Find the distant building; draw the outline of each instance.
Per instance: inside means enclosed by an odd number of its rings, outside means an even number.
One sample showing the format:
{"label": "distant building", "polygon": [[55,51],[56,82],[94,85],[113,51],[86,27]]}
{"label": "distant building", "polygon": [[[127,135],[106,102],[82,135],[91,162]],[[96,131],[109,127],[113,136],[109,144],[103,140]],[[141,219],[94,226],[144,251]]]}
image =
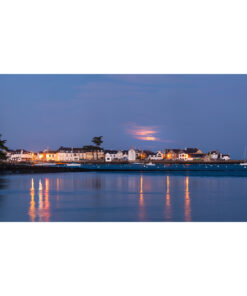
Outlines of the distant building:
{"label": "distant building", "polygon": [[158,151],[156,154],[156,160],[162,160],[164,157],[164,153],[163,155],[162,151]]}
{"label": "distant building", "polygon": [[61,162],[77,162],[83,159],[84,159],[84,150],[81,148],[77,148],[63,147],[63,146],[59,148],[56,153],[56,161]]}
{"label": "distant building", "polygon": [[123,151],[119,150],[119,152],[118,150],[115,156],[117,160],[122,160],[124,155]]}
{"label": "distant building", "polygon": [[94,150],[90,151],[85,151],[85,155],[84,153],[85,157],[84,160],[103,160],[105,157],[104,151],[102,150]]}
{"label": "distant building", "polygon": [[198,153],[194,153],[196,154],[191,154],[188,156],[188,160],[192,161],[195,160],[209,160],[209,158],[207,154],[201,153],[202,154]]}
{"label": "distant building", "polygon": [[132,148],[128,150],[104,150],[100,147],[89,145],[81,148],[61,147],[56,151],[46,150],[40,152],[36,154],[23,149],[19,149],[15,151],[10,150],[6,151],[7,161],[12,162],[31,162],[35,161],[42,162],[77,162],[90,161],[105,160],[105,162],[110,162],[114,161],[118,162],[125,161],[133,162],[137,160],[149,160],[160,161],[164,159],[168,160],[195,161],[200,160],[198,161],[230,160],[230,155],[219,153],[219,151],[215,150],[205,154],[198,148],[172,149],[165,149],[163,154],[162,150],[155,153],[148,150],[137,150]]}
{"label": "distant building", "polygon": [[208,154],[204,154],[203,158],[201,159],[206,162],[210,161],[210,158]]}
{"label": "distant building", "polygon": [[112,155],[108,152],[106,153],[105,154],[105,161],[107,162],[111,162],[113,160]]}
{"label": "distant building", "polygon": [[105,150],[105,160],[106,162],[110,162],[115,160],[119,158],[116,157],[120,157],[120,152],[118,155],[118,151],[114,150]]}
{"label": "distant building", "polygon": [[220,159],[223,160],[227,161],[230,160],[230,155],[228,154],[220,154]]}
{"label": "distant building", "polygon": [[155,155],[154,152],[147,150],[142,150],[141,152],[136,154],[138,159],[143,160],[148,159],[151,157],[149,156],[153,156]]}
{"label": "distant building", "polygon": [[151,160],[162,160],[164,156],[165,155],[161,152],[163,151],[159,151],[155,154],[148,155],[150,156],[148,158]]}
{"label": "distant building", "polygon": [[128,161],[135,161],[136,159],[136,152],[132,147],[128,152]]}
{"label": "distant building", "polygon": [[57,151],[43,150],[45,151],[38,152],[35,158],[36,161],[41,161],[43,162],[48,161],[46,162],[56,161],[57,159]]}
{"label": "distant building", "polygon": [[84,152],[84,160],[104,160],[105,158],[105,153],[103,149],[99,147],[93,146],[89,145],[91,146],[85,146],[82,148]]}
{"label": "distant building", "polygon": [[179,153],[183,153],[183,150],[179,149],[165,149],[164,154],[164,158],[168,160],[175,160],[179,159]]}
{"label": "distant building", "polygon": [[201,150],[197,148],[185,148],[184,152],[188,154],[188,156],[187,160],[193,161],[194,160],[203,160],[205,158],[206,154],[203,153],[202,150]]}
{"label": "distant building", "polygon": [[93,148],[89,145],[88,148],[82,147],[84,148],[79,148],[61,147],[59,148],[56,153],[56,161],[61,162],[76,162],[88,160],[100,160],[104,159],[104,150],[100,148]]}
{"label": "distant building", "polygon": [[123,155],[122,156],[122,160],[124,161],[128,161],[128,151],[126,150],[122,150]]}
{"label": "distant building", "polygon": [[115,160],[116,161],[124,161],[128,160],[128,151],[122,150],[124,151],[120,150],[116,151],[117,150],[106,150],[104,151],[105,153],[105,160],[106,162],[110,162]]}
{"label": "distant building", "polygon": [[50,151],[46,151],[45,155],[46,161],[56,161],[56,151],[52,151],[48,150]]}
{"label": "distant building", "polygon": [[187,161],[189,157],[188,153],[184,152],[186,151],[182,151],[178,153],[178,159],[181,160]]}
{"label": "distant building", "polygon": [[128,151],[126,150],[121,150],[120,152],[119,150],[116,156],[118,160],[127,161],[128,159]]}
{"label": "distant building", "polygon": [[212,151],[208,153],[210,160],[217,160],[220,156],[220,155],[218,150],[213,150],[215,151]]}
{"label": "distant building", "polygon": [[27,151],[23,149],[19,149],[14,151],[9,151],[8,155],[7,153],[8,161],[13,162],[32,162],[34,159],[35,154],[31,152]]}
{"label": "distant building", "polygon": [[5,150],[5,154],[7,158],[7,161],[10,161],[11,157],[11,155],[15,153],[15,151],[13,150],[8,149],[10,150],[6,151]]}
{"label": "distant building", "polygon": [[199,154],[203,154],[202,150],[201,150],[197,148],[185,148],[184,152],[185,150],[185,154],[186,153],[189,155]]}
{"label": "distant building", "polygon": [[35,160],[38,161],[45,161],[44,151],[43,153],[43,151],[39,151],[36,156]]}
{"label": "distant building", "polygon": [[190,161],[195,160],[204,159],[205,155],[200,149],[196,148],[185,148],[184,150],[180,149],[165,149],[164,158],[164,159],[171,160],[177,160]]}

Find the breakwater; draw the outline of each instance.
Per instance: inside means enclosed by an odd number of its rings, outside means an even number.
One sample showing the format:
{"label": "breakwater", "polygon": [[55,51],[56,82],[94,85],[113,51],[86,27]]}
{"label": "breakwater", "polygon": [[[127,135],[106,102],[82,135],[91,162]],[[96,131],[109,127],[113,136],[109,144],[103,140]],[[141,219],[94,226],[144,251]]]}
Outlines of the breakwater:
{"label": "breakwater", "polygon": [[161,172],[177,173],[181,172],[185,173],[190,172],[197,172],[208,173],[213,172],[220,173],[220,172],[224,173],[239,174],[247,176],[247,166],[239,163],[171,163],[134,163],[130,164],[99,163],[86,163],[82,164],[58,164],[48,165],[14,164],[0,164],[0,173],[11,174],[27,174],[48,173],[71,172],[101,171],[116,172]]}
{"label": "breakwater", "polygon": [[67,172],[82,171],[82,169],[73,167],[61,166],[49,166],[51,165],[44,166],[46,165],[38,166],[33,165],[17,164],[3,164],[1,165],[0,166],[0,173],[4,174],[27,174],[46,173],[52,173]]}

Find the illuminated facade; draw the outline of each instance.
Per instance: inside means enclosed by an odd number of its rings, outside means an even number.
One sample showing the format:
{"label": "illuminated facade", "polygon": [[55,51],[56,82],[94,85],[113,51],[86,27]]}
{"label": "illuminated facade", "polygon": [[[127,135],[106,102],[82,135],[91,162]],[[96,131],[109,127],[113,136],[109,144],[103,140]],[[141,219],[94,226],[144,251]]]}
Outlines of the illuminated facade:
{"label": "illuminated facade", "polygon": [[115,161],[126,161],[133,162],[137,160],[156,161],[168,160],[173,161],[212,161],[217,160],[226,161],[230,161],[230,155],[220,153],[216,150],[205,154],[198,148],[172,149],[165,149],[163,154],[162,150],[156,153],[146,150],[137,150],[132,148],[128,150],[104,150],[95,146],[85,146],[81,148],[60,147],[57,151],[45,150],[38,153],[29,152],[22,149],[14,151],[9,150],[6,154],[7,156],[7,161],[14,163],[21,162],[60,162],[64,163],[69,162],[100,161],[110,162]]}
{"label": "illuminated facade", "polygon": [[45,153],[45,157],[46,161],[56,161],[57,160],[57,156],[56,151],[48,151]]}
{"label": "illuminated facade", "polygon": [[104,150],[102,149],[94,150],[92,151],[86,150],[83,148],[72,148],[60,147],[56,154],[56,158],[58,162],[77,162],[87,160],[100,160],[104,159]]}
{"label": "illuminated facade", "polygon": [[182,150],[179,154],[178,152],[178,159],[180,160],[184,160],[184,161],[188,160],[189,156],[188,154],[183,151]]}
{"label": "illuminated facade", "polygon": [[208,156],[208,154],[204,154],[201,149],[195,148],[185,148],[184,150],[180,149],[166,149],[165,148],[164,159],[169,160],[178,160],[185,161],[202,160],[206,161],[210,160]]}
{"label": "illuminated facade", "polygon": [[76,162],[85,159],[85,152],[83,149],[77,148],[72,148],[60,147],[56,153],[56,160],[59,162]]}
{"label": "illuminated facade", "polygon": [[8,161],[13,162],[30,162],[34,161],[35,157],[35,153],[30,152],[23,149],[19,149],[15,151],[8,152],[7,157],[8,157]]}
{"label": "illuminated facade", "polygon": [[39,161],[46,162],[57,161],[57,152],[55,151],[45,150],[43,151],[42,151],[38,153],[37,154],[36,159],[34,160]]}
{"label": "illuminated facade", "polygon": [[151,160],[162,160],[164,157],[164,153],[163,155],[162,151],[158,151],[156,154],[152,155],[151,154],[148,158]]}
{"label": "illuminated facade", "polygon": [[164,159],[171,160],[177,160],[178,158],[179,153],[184,152],[180,149],[165,149],[164,154]]}

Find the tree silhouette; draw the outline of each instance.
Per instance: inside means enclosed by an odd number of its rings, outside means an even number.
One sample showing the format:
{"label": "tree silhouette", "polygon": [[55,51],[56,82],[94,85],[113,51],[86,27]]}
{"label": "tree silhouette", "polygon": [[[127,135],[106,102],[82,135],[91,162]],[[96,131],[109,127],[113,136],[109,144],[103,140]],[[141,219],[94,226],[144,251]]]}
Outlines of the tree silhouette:
{"label": "tree silhouette", "polygon": [[0,161],[2,158],[2,160],[6,159],[6,155],[4,151],[6,151],[9,149],[5,146],[6,140],[2,140],[1,138],[2,136],[0,133]]}
{"label": "tree silhouette", "polygon": [[[98,150],[103,142],[102,138],[104,137],[102,136],[97,136],[99,137],[94,137],[92,140],[92,141],[96,146],[98,148]],[[96,158],[98,161],[98,153],[96,150]]]}
{"label": "tree silhouette", "polygon": [[99,148],[103,142],[102,138],[104,137],[102,136],[98,136],[100,137],[94,137],[92,140],[93,143]]}

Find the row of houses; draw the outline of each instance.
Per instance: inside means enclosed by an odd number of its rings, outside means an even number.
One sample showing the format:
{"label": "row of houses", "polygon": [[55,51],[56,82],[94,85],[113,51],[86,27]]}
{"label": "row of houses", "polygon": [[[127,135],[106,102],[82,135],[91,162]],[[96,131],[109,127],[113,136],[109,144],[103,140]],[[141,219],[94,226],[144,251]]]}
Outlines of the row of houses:
{"label": "row of houses", "polygon": [[217,150],[208,152],[209,153],[203,153],[201,149],[195,148],[185,148],[184,150],[178,149],[165,149],[164,155],[164,159],[171,160],[181,160],[185,161],[200,160],[210,161],[211,160],[230,160],[230,155],[221,153]]}
{"label": "row of houses", "polygon": [[203,153],[201,149],[195,148],[185,148],[184,150],[180,149],[165,149],[163,153],[163,151],[159,151],[155,153],[151,151],[145,150],[137,150],[131,149],[128,151],[108,151],[105,155],[105,161],[110,162],[116,160],[126,160],[130,161],[141,160],[159,161],[164,160],[174,160],[185,161],[202,160],[206,161],[215,160],[230,160],[230,155],[221,153],[217,150],[206,153]]}
{"label": "row of houses", "polygon": [[42,152],[38,153],[37,157],[39,161],[47,161],[66,162],[77,162],[85,160],[104,160],[104,150],[100,148],[93,147],[86,149],[88,148],[77,148],[61,147],[56,151],[48,151],[46,150]]}
{"label": "row of houses", "polygon": [[37,153],[30,152],[23,149],[19,149],[15,151],[8,151],[7,157],[10,162],[74,162],[96,160],[104,160],[105,155],[103,149],[99,148],[79,148],[61,147],[55,151],[47,150],[41,151]]}
{"label": "row of houses", "polygon": [[146,150],[138,150],[132,148],[128,150],[104,150],[100,148],[92,146],[88,146],[83,148],[79,148],[61,147],[55,151],[46,150],[36,153],[31,152],[24,150],[9,151],[7,155],[9,162],[69,162],[94,161],[98,160],[107,162],[118,161],[127,161],[131,162],[139,160],[155,161],[168,160],[176,160],[185,161],[202,160],[206,161],[215,160],[230,160],[230,154],[223,154],[216,150],[205,154],[200,149],[196,148],[174,149],[166,149],[163,151],[154,152]]}

